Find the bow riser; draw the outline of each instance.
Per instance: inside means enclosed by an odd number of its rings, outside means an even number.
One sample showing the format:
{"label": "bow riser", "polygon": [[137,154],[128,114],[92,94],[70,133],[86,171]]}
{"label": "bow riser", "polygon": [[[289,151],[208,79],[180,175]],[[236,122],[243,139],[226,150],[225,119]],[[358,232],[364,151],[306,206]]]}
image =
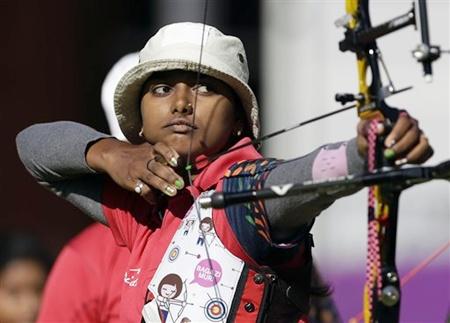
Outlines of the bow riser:
{"label": "bow riser", "polygon": [[[387,184],[374,186],[369,189],[368,230],[368,251],[367,274],[364,298],[364,316],[366,322],[398,322],[400,306],[400,289],[398,275],[395,260],[397,221],[398,201],[401,190],[396,187]],[[387,33],[390,24],[386,23],[379,27],[372,29],[368,5],[368,0],[361,1],[347,0],[347,14],[353,16],[347,27],[345,38],[340,44],[340,48],[350,47],[356,53],[359,84],[358,116],[362,119],[384,121],[388,127],[398,119],[398,110],[390,107],[384,101],[386,91],[382,85],[380,69],[378,63],[380,54],[376,42],[376,37]],[[377,137],[375,123],[370,127],[369,142],[369,172],[389,165],[383,155],[385,135]],[[370,67],[371,74],[371,84],[367,84],[367,71]],[[352,44],[348,45],[351,38]]]}

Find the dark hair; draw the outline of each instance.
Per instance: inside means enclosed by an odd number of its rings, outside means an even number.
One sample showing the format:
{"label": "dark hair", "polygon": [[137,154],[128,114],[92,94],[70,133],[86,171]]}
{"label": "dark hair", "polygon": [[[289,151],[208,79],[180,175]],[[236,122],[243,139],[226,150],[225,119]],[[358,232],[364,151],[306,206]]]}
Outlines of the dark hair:
{"label": "dark hair", "polygon": [[0,271],[4,269],[11,261],[22,259],[33,260],[41,264],[47,272],[50,270],[52,263],[52,259],[49,253],[42,245],[38,239],[30,235],[22,233],[0,233]]}
{"label": "dark hair", "polygon": [[164,284],[175,285],[177,289],[175,295],[171,298],[175,298],[178,297],[181,292],[183,287],[183,283],[180,277],[176,274],[171,273],[171,274],[166,275],[161,281],[158,286],[158,294],[161,295],[161,291],[162,287]]}
{"label": "dark hair", "polygon": [[206,217],[200,221],[199,225],[199,229],[201,229],[202,224],[208,224],[209,226],[208,232],[209,230],[210,232],[213,227],[212,220],[210,217]]}

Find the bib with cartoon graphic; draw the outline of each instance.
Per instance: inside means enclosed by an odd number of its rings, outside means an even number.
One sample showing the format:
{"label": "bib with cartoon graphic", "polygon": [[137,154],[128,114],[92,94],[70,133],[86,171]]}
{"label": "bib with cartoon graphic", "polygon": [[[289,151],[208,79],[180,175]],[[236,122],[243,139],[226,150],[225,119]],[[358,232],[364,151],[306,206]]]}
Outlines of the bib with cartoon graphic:
{"label": "bib with cartoon graphic", "polygon": [[212,209],[203,209],[199,207],[197,201],[201,197],[214,192],[210,191],[204,193],[196,200],[176,231],[153,277],[148,286],[148,296],[142,312],[144,322],[165,322],[170,323],[181,322],[226,322],[244,265],[243,261],[230,253],[219,239],[214,229],[212,219]]}

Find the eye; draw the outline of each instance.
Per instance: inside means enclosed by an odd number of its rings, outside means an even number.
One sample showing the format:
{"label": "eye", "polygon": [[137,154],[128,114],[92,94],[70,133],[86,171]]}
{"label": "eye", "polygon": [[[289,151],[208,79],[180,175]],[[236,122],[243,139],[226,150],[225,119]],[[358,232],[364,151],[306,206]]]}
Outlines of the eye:
{"label": "eye", "polygon": [[163,84],[158,84],[160,85],[156,85],[152,87],[151,88],[151,93],[157,96],[163,96],[171,92],[171,87],[167,85]]}

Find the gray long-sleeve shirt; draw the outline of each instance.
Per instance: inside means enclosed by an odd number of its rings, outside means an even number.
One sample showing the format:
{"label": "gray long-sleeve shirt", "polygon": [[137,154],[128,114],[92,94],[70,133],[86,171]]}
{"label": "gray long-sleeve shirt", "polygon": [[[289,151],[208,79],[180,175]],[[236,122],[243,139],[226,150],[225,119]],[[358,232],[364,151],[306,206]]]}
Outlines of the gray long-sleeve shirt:
{"label": "gray long-sleeve shirt", "polygon": [[[19,133],[16,140],[19,155],[26,168],[39,183],[61,197],[69,201],[95,220],[106,223],[101,206],[101,194],[103,185],[104,175],[97,173],[88,166],[85,158],[86,150],[90,143],[109,136],[86,126],[73,122],[61,121],[50,123],[33,125]],[[342,189],[328,194],[310,193],[265,201],[268,219],[273,229],[273,233],[275,240],[286,239],[294,235],[297,228],[309,223],[324,209],[331,205],[337,198],[354,193],[355,190]],[[281,163],[278,167],[271,171],[265,183],[266,186],[281,184],[289,182],[304,182],[313,178],[313,166],[322,147],[307,155]],[[355,140],[350,140],[344,144],[348,174],[362,173],[364,168],[364,162],[358,154]],[[343,143],[326,145],[327,150],[342,147]]]}

